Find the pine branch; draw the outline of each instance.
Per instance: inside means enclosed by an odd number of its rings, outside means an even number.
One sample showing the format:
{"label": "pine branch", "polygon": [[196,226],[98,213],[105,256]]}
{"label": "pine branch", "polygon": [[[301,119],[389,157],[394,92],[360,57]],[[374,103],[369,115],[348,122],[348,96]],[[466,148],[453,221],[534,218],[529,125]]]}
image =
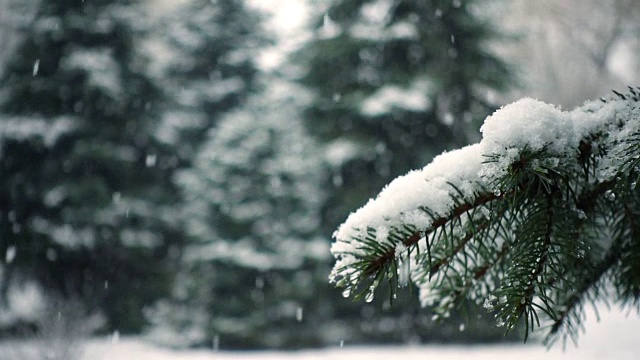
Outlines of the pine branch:
{"label": "pine branch", "polygon": [[430,266],[428,272],[430,278],[435,274],[443,267],[449,265],[453,258],[461,252],[476,235],[476,234],[485,230],[489,227],[490,223],[489,221],[483,221],[472,230],[467,232],[460,240],[461,240],[450,253],[446,254],[443,258],[438,261]]}
{"label": "pine branch", "polygon": [[[588,276],[584,278],[582,284],[570,295],[566,299],[563,303],[565,310],[559,312],[551,325],[549,333],[545,339],[545,344],[550,345],[554,343],[557,339],[561,329],[566,326],[570,318],[576,316],[576,309],[581,307],[586,293],[596,287],[596,284],[602,281],[604,275],[612,269],[620,260],[620,251],[619,246],[613,246],[599,263],[588,272]],[[575,334],[572,328],[565,332],[565,336],[569,334]]]}
{"label": "pine branch", "polygon": [[[478,196],[471,202],[463,203],[451,210],[450,214],[445,217],[439,217],[434,220],[431,227],[423,231],[418,231],[403,239],[402,242],[406,247],[412,247],[418,244],[421,239],[436,231],[449,223],[454,219],[458,218],[469,211],[499,198],[499,196],[489,191]],[[368,276],[377,274],[391,261],[395,259],[395,248],[391,248],[378,256],[375,260],[371,261],[367,267],[363,270],[363,275]],[[461,244],[460,250],[467,244]],[[472,236],[470,236],[467,241],[471,240]],[[455,250],[454,255],[458,252]]]}
{"label": "pine branch", "polygon": [[474,281],[480,280],[497,264],[508,254],[512,247],[506,243],[505,243],[497,254],[494,260],[486,263],[478,268],[473,272],[473,276],[465,282],[464,289],[460,289],[456,290],[456,296],[463,296],[472,286]]}
{"label": "pine branch", "polygon": [[[406,249],[407,261],[416,261],[412,279],[420,288],[423,304],[438,304],[436,312],[446,315],[461,298],[467,297],[477,302],[484,297],[486,307],[497,310],[496,316],[511,329],[524,317],[525,342],[530,332],[542,324],[541,315],[552,320],[548,340],[561,332],[574,337],[585,297],[592,301],[601,296],[599,286],[615,276],[617,289],[622,300],[640,298],[640,255],[640,240],[634,214],[640,200],[635,189],[640,161],[640,122],[636,94],[632,92],[597,104],[592,103],[569,114],[532,100],[522,101],[521,106],[501,110],[485,121],[483,141],[479,144],[442,155],[420,172],[411,173],[388,186],[379,197],[351,216],[337,232],[337,247],[332,249],[339,261],[332,274],[332,280],[349,289],[369,278],[368,293],[372,292],[384,276],[397,277],[397,260],[405,257],[397,251]],[[365,224],[367,232],[344,229],[345,224]],[[415,188],[420,200],[407,195]],[[448,161],[456,166],[450,170],[442,165]],[[607,255],[600,257],[599,248],[608,249]],[[407,205],[397,206],[398,198],[407,201]]]}

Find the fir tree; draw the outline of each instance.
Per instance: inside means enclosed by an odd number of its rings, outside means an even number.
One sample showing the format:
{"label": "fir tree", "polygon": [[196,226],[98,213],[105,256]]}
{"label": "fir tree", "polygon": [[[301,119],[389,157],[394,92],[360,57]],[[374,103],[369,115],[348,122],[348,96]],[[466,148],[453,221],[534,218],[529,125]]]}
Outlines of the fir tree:
{"label": "fir tree", "polygon": [[335,164],[333,194],[326,207],[324,227],[329,233],[351,209],[372,195],[391,179],[426,162],[445,149],[470,143],[481,120],[496,108],[486,96],[491,92],[499,92],[505,88],[510,74],[506,66],[495,56],[487,51],[484,42],[497,36],[487,21],[475,11],[476,1],[424,0],[362,1],[338,0],[332,2],[322,17],[317,20],[313,39],[294,56],[304,70],[299,81],[318,95],[306,112],[306,125],[321,141],[329,144],[331,159]]}
{"label": "fir tree", "polygon": [[[176,178],[184,201],[178,216],[188,230],[171,297],[157,303],[147,316],[153,325],[148,334],[152,340],[175,345],[211,345],[212,339],[221,339],[221,347],[240,348],[261,346],[280,347],[290,339],[291,326],[301,327],[295,316],[297,307],[305,305],[292,294],[298,291],[309,294],[314,283],[326,283],[326,265],[320,279],[298,289],[289,285],[292,277],[310,273],[316,276],[321,272],[308,270],[316,264],[299,250],[279,258],[275,253],[286,243],[296,247],[318,245],[318,241],[303,242],[303,236],[312,236],[315,190],[311,181],[301,178],[300,169],[286,168],[298,161],[292,151],[299,150],[314,164],[307,139],[297,123],[294,105],[277,97],[269,98],[275,104],[266,104],[268,92],[259,92],[266,82],[258,82],[257,52],[270,41],[261,25],[262,16],[240,0],[189,0],[177,5],[160,17],[152,45],[160,47],[167,56],[157,62],[156,75],[167,91],[168,97],[163,105],[162,125],[156,133],[159,140],[178,149],[178,165],[185,170]],[[299,223],[290,226],[285,214],[295,208],[302,212]],[[308,190],[309,199],[301,200],[301,188]],[[274,112],[287,118],[280,121],[266,112]],[[289,304],[284,313],[276,307],[282,302]],[[318,170],[305,167],[311,179]],[[292,133],[285,134],[288,125]],[[299,270],[295,266],[307,267]]]}
{"label": "fir tree", "polygon": [[328,242],[317,235],[319,212],[323,192],[320,187],[322,165],[313,143],[305,133],[291,99],[281,99],[273,95],[274,79],[267,93],[253,98],[243,109],[230,112],[211,130],[194,163],[194,167],[181,172],[178,177],[186,202],[183,211],[192,241],[186,246],[174,299],[160,303],[153,313],[156,324],[150,336],[162,342],[177,345],[211,345],[211,339],[218,339],[223,348],[280,347],[302,346],[317,342],[317,329],[308,326],[310,321],[322,322],[322,318],[311,304],[317,302],[314,285],[326,280],[326,273],[316,270],[327,262]]}
{"label": "fir tree", "polygon": [[4,292],[13,283],[34,278],[49,293],[62,298],[80,298],[90,311],[105,313],[109,327],[124,332],[139,330],[144,324],[142,309],[167,292],[171,277],[166,265],[171,242],[178,237],[178,229],[168,205],[175,201],[175,191],[170,182],[171,150],[154,140],[156,108],[162,94],[145,73],[147,64],[144,57],[136,51],[141,28],[146,27],[137,1],[57,1],[39,1],[37,15],[4,69],[0,102],[1,123],[3,134],[0,162],[2,177],[0,189],[0,252],[4,270],[2,282]]}
{"label": "fir tree", "polygon": [[[496,109],[486,94],[500,91],[505,87],[510,75],[507,66],[486,49],[485,42],[498,36],[487,21],[479,15],[477,1],[423,0],[362,1],[338,0],[332,2],[315,23],[314,38],[293,56],[301,68],[300,82],[316,94],[305,114],[305,125],[319,142],[326,144],[325,156],[331,167],[325,180],[330,193],[323,205],[322,231],[328,236],[352,209],[376,193],[386,183],[397,176],[428,161],[443,150],[471,142],[481,119]],[[334,304],[334,318],[345,320],[348,341],[447,341],[464,338],[471,333],[491,339],[502,336],[491,329],[462,333],[458,330],[459,322],[446,324],[437,331],[433,330],[432,315],[421,311],[414,298],[398,298],[403,307],[389,308],[388,301],[378,300],[361,311],[354,309],[352,304]],[[383,326],[392,320],[395,326]]]}
{"label": "fir tree", "polygon": [[637,307],[640,296],[640,277],[639,240],[636,220],[640,207],[640,197],[636,186],[640,175],[640,89],[631,87],[628,93],[589,103],[568,113],[536,100],[524,99],[500,109],[484,121],[481,142],[439,156],[421,170],[412,171],[389,184],[378,196],[348,218],[337,232],[332,251],[338,260],[332,273],[332,281],[357,298],[372,299],[376,287],[388,280],[394,292],[397,284],[411,281],[419,287],[423,305],[434,307],[444,317],[465,298],[484,306],[496,317],[498,324],[510,330],[520,323],[525,324],[525,339],[531,330],[546,327],[548,343],[569,337],[575,341],[584,319],[584,306],[611,297],[622,306]]}
{"label": "fir tree", "polygon": [[246,97],[257,90],[256,75],[258,71],[255,61],[258,50],[267,43],[259,14],[246,7],[243,0],[189,0],[180,3],[157,19],[151,40],[157,52],[165,55],[157,58],[155,76],[167,94],[163,107],[162,125],[158,130],[157,136],[161,141],[177,147],[180,163],[185,166],[189,165],[196,155],[199,147],[206,138],[207,131],[215,126],[220,117],[229,111],[243,105]]}

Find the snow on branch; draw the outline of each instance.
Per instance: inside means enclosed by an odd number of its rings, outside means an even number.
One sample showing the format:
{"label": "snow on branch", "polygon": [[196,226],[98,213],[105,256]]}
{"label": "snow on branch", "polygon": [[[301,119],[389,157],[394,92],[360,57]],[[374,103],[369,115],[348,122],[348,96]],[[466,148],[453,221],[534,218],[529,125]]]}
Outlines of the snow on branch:
{"label": "snow on branch", "polygon": [[[464,297],[473,300],[495,313],[499,324],[511,329],[519,322],[523,322],[528,332],[548,320],[552,322],[551,336],[564,328],[572,336],[585,299],[595,299],[601,292],[602,278],[615,271],[622,257],[618,254],[640,246],[629,239],[636,239],[634,215],[640,214],[640,197],[635,190],[640,154],[640,110],[637,90],[631,87],[629,95],[619,94],[607,100],[590,102],[572,111],[564,111],[552,105],[526,98],[501,108],[487,118],[481,129],[483,137],[479,143],[441,154],[425,167],[397,178],[384,188],[377,197],[349,216],[334,234],[335,241],[331,250],[337,261],[329,277],[332,282],[345,289],[342,295],[371,300],[378,285],[385,279],[393,285],[403,285],[409,278],[420,290],[420,296],[424,306],[434,306],[437,313],[445,317]],[[620,294],[640,294],[640,282],[629,277]],[[537,313],[547,316],[541,320]]]}
{"label": "snow on branch", "polygon": [[53,146],[59,137],[70,132],[74,129],[74,119],[69,117],[59,117],[51,119],[46,119],[38,117],[4,117],[0,123],[0,144],[9,140],[20,141],[25,141],[31,139],[40,139],[46,147]]}

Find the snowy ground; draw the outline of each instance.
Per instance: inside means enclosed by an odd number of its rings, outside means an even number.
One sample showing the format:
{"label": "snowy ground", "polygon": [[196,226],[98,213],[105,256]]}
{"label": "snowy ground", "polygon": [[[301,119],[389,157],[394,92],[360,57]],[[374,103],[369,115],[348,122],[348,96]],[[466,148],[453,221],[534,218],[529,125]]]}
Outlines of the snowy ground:
{"label": "snowy ground", "polygon": [[[617,360],[640,359],[640,318],[633,312],[628,316],[615,310],[610,312],[603,310],[601,322],[597,322],[592,314],[586,325],[586,334],[581,337],[578,349],[569,343],[564,351],[559,345],[549,350],[539,344],[515,345],[473,346],[469,347],[457,346],[434,346],[376,347],[351,347],[346,344],[343,349],[338,347],[321,350],[313,350],[294,352],[232,352],[205,350],[175,351],[161,348],[148,344],[137,338],[124,338],[116,341],[112,338],[91,340],[85,346],[83,360],[266,360],[352,360],[356,359],[379,360],[401,359],[406,360],[451,360],[455,359],[494,360],[510,359],[525,360],[541,359],[550,360],[566,360],[573,359],[590,360],[613,359]],[[29,360],[42,359],[47,357],[13,356],[21,344],[9,343],[0,343],[0,358],[10,360]]]}

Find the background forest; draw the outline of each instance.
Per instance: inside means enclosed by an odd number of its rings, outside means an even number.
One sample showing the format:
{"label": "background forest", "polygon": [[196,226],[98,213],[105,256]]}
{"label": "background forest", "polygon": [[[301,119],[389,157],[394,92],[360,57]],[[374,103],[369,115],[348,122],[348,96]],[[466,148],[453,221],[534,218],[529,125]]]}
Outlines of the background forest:
{"label": "background forest", "polygon": [[483,119],[509,101],[526,95],[570,108],[640,81],[640,8],[634,0],[596,1],[356,0],[296,1],[182,0],[0,0],[0,338],[41,334],[55,324],[63,324],[57,331],[69,334],[141,334],[166,346],[199,346],[231,349],[319,347],[341,343],[493,342],[518,338],[495,326],[493,316],[469,303],[444,322],[436,321],[430,309],[421,309],[415,291],[405,290],[393,302],[381,297],[366,303],[353,303],[326,280],[334,261],[329,252],[333,230],[394,177],[427,164],[436,154],[477,141]]}

